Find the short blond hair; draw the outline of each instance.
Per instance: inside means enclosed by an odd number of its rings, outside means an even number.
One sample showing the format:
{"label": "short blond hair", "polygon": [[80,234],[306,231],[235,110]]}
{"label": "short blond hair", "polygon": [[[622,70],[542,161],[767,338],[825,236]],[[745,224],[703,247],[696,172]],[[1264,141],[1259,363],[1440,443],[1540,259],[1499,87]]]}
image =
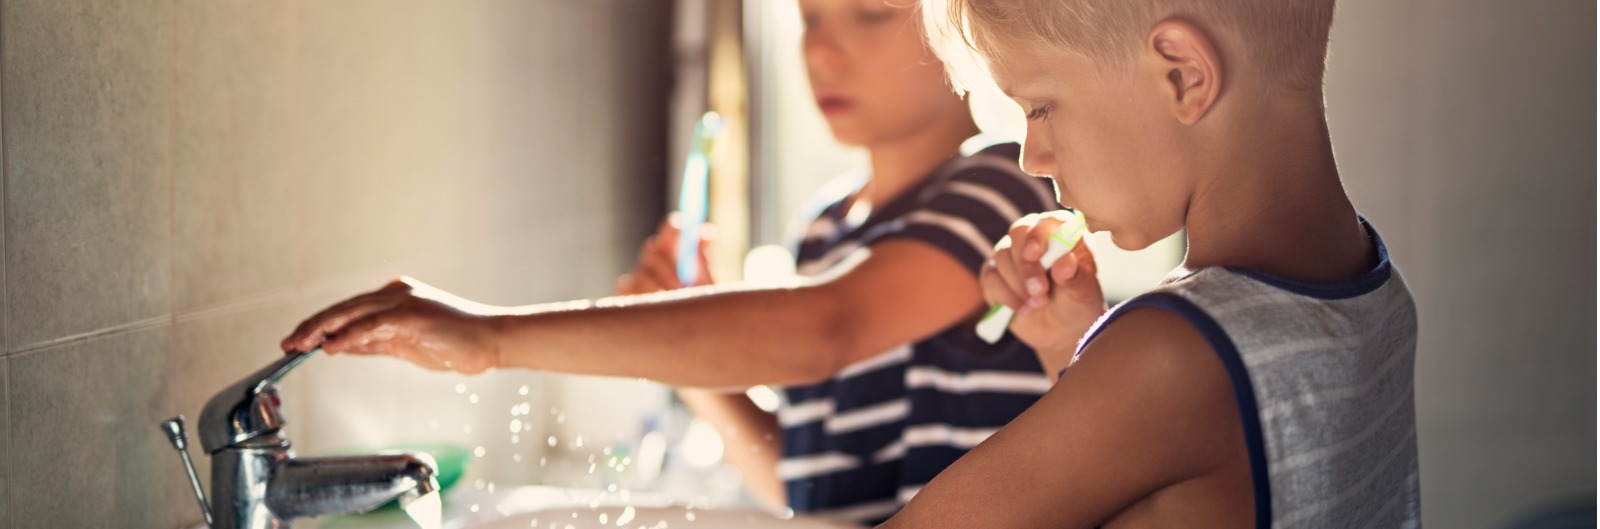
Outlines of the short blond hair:
{"label": "short blond hair", "polygon": [[958,92],[966,92],[978,81],[974,76],[990,74],[983,68],[999,54],[995,37],[1003,35],[1008,41],[1052,47],[1082,54],[1096,61],[1116,61],[1132,57],[1142,45],[1147,31],[1156,23],[1175,16],[1208,28],[1226,28],[1243,40],[1244,50],[1218,50],[1222,53],[1243,54],[1254,68],[1283,82],[1288,89],[1321,91],[1335,0],[921,0],[924,29],[930,45],[945,64],[952,84]]}

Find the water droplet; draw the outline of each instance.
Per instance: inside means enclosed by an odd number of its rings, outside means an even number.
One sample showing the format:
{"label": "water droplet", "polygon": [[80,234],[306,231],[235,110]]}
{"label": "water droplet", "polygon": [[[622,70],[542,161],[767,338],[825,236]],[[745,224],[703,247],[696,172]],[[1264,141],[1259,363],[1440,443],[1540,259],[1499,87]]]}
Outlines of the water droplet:
{"label": "water droplet", "polygon": [[521,462],[522,460],[522,455],[520,454],[513,454],[513,461],[516,462]]}
{"label": "water droplet", "polygon": [[510,432],[514,434],[520,432],[522,428],[522,421],[519,419],[513,419],[509,424],[509,428]]}
{"label": "water droplet", "polygon": [[686,511],[685,516],[686,520],[691,521],[695,521],[696,517],[695,513]]}
{"label": "water droplet", "polygon": [[466,387],[464,383],[458,383],[454,388],[456,393],[460,394],[464,394],[466,391]]}
{"label": "water droplet", "polygon": [[579,436],[575,438],[574,445],[575,448],[581,448],[584,443],[583,436]]}
{"label": "water droplet", "polygon": [[515,434],[511,436],[511,440],[512,444],[518,444],[520,441],[520,436]]}
{"label": "water droplet", "polygon": [[558,440],[556,436],[550,436],[547,440],[549,446],[553,448],[557,446]]}
{"label": "water droplet", "polygon": [[543,467],[547,465],[546,464],[547,458],[542,456],[541,456],[539,460],[539,466]]}
{"label": "water droplet", "polygon": [[599,523],[603,525],[608,523],[609,519],[607,513],[601,513],[598,517]]}
{"label": "water droplet", "polygon": [[474,453],[475,457],[480,457],[478,458],[484,457],[485,453],[485,449],[483,446],[479,446],[474,449]]}
{"label": "water droplet", "polygon": [[559,425],[560,424],[565,422],[565,414],[560,414],[556,416],[556,421]]}
{"label": "water droplet", "polygon": [[518,394],[524,396],[528,395],[530,389],[528,385],[521,385],[518,390]]}
{"label": "water droplet", "polygon": [[617,519],[617,526],[621,527],[633,520],[636,514],[634,507],[628,505],[619,515]]}
{"label": "water droplet", "polygon": [[486,487],[488,492],[492,493],[495,492],[495,483],[493,482],[489,482]]}
{"label": "water droplet", "polygon": [[481,507],[477,504],[472,504],[470,507],[470,511],[474,513],[475,513],[479,512],[480,508]]}
{"label": "water droplet", "polygon": [[479,396],[475,393],[468,396],[469,403],[475,404],[479,402]]}

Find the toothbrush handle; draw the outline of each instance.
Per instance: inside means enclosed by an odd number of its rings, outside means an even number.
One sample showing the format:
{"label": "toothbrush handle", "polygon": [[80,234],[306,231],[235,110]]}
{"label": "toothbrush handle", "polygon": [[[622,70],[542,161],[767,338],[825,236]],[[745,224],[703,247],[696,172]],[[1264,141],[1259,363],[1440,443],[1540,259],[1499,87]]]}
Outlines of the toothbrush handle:
{"label": "toothbrush handle", "polygon": [[[990,344],[996,343],[1004,333],[1015,316],[1013,309],[1002,304],[995,304],[987,314],[980,321],[976,328],[977,333],[981,339]],[[1041,266],[1048,269],[1057,261],[1066,255],[1077,245],[1077,241],[1070,243],[1065,242],[1057,236],[1051,236],[1046,251],[1040,261]]]}

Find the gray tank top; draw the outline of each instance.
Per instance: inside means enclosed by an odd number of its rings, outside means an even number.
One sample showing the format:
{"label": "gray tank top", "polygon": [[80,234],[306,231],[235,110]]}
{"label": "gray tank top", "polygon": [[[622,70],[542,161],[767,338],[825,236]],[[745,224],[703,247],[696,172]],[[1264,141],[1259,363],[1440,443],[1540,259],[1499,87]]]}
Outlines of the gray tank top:
{"label": "gray tank top", "polygon": [[1107,324],[1133,308],[1150,307],[1173,311],[1191,322],[1210,342],[1230,376],[1243,423],[1253,478],[1258,528],[1420,527],[1420,495],[1413,388],[1417,323],[1413,299],[1375,230],[1362,219],[1381,259],[1377,266],[1359,277],[1333,283],[1308,283],[1239,268],[1208,268],[1171,280],[1148,293],[1124,302],[1104,316],[1084,342],[1085,346]]}

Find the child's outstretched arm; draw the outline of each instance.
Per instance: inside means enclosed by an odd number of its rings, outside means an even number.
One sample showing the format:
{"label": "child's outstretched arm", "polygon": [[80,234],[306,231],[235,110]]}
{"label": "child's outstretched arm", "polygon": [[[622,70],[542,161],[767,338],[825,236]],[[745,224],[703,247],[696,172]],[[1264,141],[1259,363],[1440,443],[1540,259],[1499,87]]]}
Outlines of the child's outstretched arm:
{"label": "child's outstretched arm", "polygon": [[1036,404],[936,477],[899,513],[880,528],[1012,527],[1090,528],[1118,520],[1131,527],[1157,526],[1148,518],[1174,490],[1189,488],[1182,494],[1218,493],[1198,509],[1185,510],[1185,527],[1251,527],[1237,515],[1251,512],[1250,478],[1239,418],[1227,373],[1206,340],[1180,316],[1156,309],[1135,309],[1107,327],[1053,389]]}
{"label": "child's outstretched arm", "polygon": [[516,367],[569,373],[648,378],[674,385],[720,387],[812,382],[829,377],[844,366],[939,331],[971,315],[982,303],[976,279],[956,258],[926,242],[889,239],[859,253],[853,265],[841,265],[830,275],[806,279],[788,287],[701,287],[651,295],[511,308],[479,305],[408,279],[337,304],[305,321],[280,345],[286,350],[306,350],[320,345],[328,352],[395,356],[426,368],[474,373],[498,367]]}

